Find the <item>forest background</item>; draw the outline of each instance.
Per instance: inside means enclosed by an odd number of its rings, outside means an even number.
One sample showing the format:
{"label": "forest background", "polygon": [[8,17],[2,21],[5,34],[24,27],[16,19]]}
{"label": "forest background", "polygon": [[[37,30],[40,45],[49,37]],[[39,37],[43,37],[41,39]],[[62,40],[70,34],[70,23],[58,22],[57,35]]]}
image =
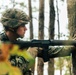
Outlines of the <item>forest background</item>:
{"label": "forest background", "polygon": [[[54,35],[55,33],[54,39],[58,39],[58,36],[59,34],[60,36],[59,40],[60,39],[65,40],[67,40],[69,35],[68,26],[67,7],[67,0],[54,0],[55,14],[55,30]],[[0,0],[0,18],[2,13],[5,9],[9,8],[13,8],[12,7],[21,9],[27,13],[29,16],[29,12],[28,1],[30,0]],[[58,58],[55,58],[55,70],[56,68],[55,73],[55,75],[60,75],[62,73],[62,75],[70,75],[69,72],[70,74],[69,69],[69,63],[71,63],[71,60],[68,61],[68,59],[71,59],[71,57],[65,57],[65,58],[61,58],[60,61],[62,61],[60,65],[60,63]],[[31,0],[32,10],[33,27],[34,36],[33,39],[38,39],[38,31],[39,17],[39,0]],[[45,5],[44,8],[45,6],[44,13],[45,17],[44,22],[44,39],[48,39],[48,33],[49,19],[49,0],[45,0],[44,5]],[[30,36],[29,23],[27,26],[27,30],[28,29],[24,38],[22,39],[25,40],[30,40]],[[44,75],[48,75],[47,73],[48,65],[47,63],[49,62],[46,62],[44,68]],[[1,22],[0,25],[0,32],[3,32],[3,28]],[[36,64],[35,71],[35,75],[37,74],[36,68],[37,66]],[[60,70],[60,66],[61,68],[62,70]],[[57,8],[58,6],[58,10]],[[59,24],[59,28],[58,27]],[[59,33],[58,32],[59,29]],[[35,60],[37,61],[37,59]],[[64,61],[62,60],[64,59]],[[37,62],[35,63],[37,64]],[[59,71],[63,71],[61,72]],[[71,65],[70,66],[71,68]]]}

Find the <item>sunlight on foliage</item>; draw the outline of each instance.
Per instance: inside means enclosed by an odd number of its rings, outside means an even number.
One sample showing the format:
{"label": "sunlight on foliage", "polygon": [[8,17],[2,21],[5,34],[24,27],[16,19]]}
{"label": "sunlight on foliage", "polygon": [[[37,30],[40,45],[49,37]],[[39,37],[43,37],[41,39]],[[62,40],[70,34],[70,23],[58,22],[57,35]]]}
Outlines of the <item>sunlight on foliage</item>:
{"label": "sunlight on foliage", "polygon": [[26,49],[20,50],[18,45],[14,45],[12,49],[10,51],[11,56],[12,55],[16,55],[24,57],[29,63],[29,67],[33,66],[35,61],[35,59],[31,56],[29,52],[28,53]]}
{"label": "sunlight on foliage", "polygon": [[10,61],[8,60],[10,53],[9,55],[10,51],[9,53],[11,45],[11,44],[4,43],[0,43],[0,75],[22,75],[20,69],[11,65]]}
{"label": "sunlight on foliage", "polygon": [[5,74],[10,75],[22,75],[20,70],[19,69],[19,68],[12,66],[9,60],[8,60],[10,55],[16,55],[24,57],[29,63],[28,68],[32,66],[33,66],[33,65],[35,61],[35,59],[25,50],[27,49],[21,50],[20,50],[18,45],[13,45],[4,43],[0,43],[0,75],[7,75]]}

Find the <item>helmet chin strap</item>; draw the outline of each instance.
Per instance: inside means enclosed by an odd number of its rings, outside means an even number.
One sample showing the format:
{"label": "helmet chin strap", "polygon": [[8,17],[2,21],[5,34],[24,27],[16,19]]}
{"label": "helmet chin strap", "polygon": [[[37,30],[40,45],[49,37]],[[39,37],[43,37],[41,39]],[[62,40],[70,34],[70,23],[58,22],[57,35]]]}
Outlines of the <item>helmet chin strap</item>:
{"label": "helmet chin strap", "polygon": [[24,38],[17,33],[18,26],[17,28],[5,27],[4,27],[6,31],[8,30],[12,32],[18,36],[18,38]]}
{"label": "helmet chin strap", "polygon": [[24,38],[17,33],[17,28],[13,29],[15,28],[9,28],[9,30],[16,34],[18,37],[19,38]]}

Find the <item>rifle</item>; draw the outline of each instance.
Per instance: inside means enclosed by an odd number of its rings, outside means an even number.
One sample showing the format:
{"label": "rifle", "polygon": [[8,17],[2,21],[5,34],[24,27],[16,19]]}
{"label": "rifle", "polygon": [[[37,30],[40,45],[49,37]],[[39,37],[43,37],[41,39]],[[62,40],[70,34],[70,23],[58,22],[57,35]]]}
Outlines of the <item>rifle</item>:
{"label": "rifle", "polygon": [[73,45],[75,46],[76,44],[76,40],[34,40],[36,39],[29,41],[15,41],[11,43],[16,44],[20,46],[20,48],[24,48],[33,47],[39,47],[43,48],[42,53],[42,57],[44,61],[45,62],[49,60],[48,49],[49,51],[49,46],[60,46],[60,45],[64,46],[65,44],[65,46],[70,45],[68,46]]}

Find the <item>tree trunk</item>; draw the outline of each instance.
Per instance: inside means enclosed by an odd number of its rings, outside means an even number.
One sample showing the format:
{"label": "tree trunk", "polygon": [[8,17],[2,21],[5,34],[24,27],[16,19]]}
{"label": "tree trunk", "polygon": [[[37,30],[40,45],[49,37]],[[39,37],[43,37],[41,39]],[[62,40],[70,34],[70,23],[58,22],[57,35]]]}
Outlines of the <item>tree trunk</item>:
{"label": "tree trunk", "polygon": [[[38,39],[44,39],[44,0],[39,0],[39,28]],[[38,67],[37,65],[37,71],[38,75],[43,75],[44,62],[42,58],[38,58],[38,65],[37,63]]]}
{"label": "tree trunk", "polygon": [[[54,4],[54,0],[49,0],[50,13],[49,20],[49,32],[48,30],[49,34],[49,39],[54,39],[54,27],[55,19],[55,15]],[[48,75],[54,75],[54,58],[50,58],[50,60],[48,62]]]}
{"label": "tree trunk", "polygon": [[[70,36],[71,39],[76,39],[76,0],[67,0],[68,6],[68,11],[69,23]],[[76,52],[75,50],[72,54],[72,58],[73,70],[73,74],[76,75]]]}
{"label": "tree trunk", "polygon": [[[30,40],[33,39],[33,30],[32,17],[32,9],[31,4],[31,0],[29,0],[28,3],[29,7],[29,11],[30,23],[29,30],[30,28]],[[31,68],[32,74],[33,75],[34,75],[34,69],[35,65]]]}
{"label": "tree trunk", "polygon": [[30,39],[33,39],[33,29],[32,18],[32,9],[31,4],[31,0],[28,1],[29,5],[29,11],[30,23],[29,30],[30,28]]}
{"label": "tree trunk", "polygon": [[71,71],[71,67],[69,67],[69,74],[72,75]]}
{"label": "tree trunk", "polygon": [[[58,30],[58,40],[60,40],[60,29],[59,16],[59,11],[58,4],[58,0],[56,0],[56,4],[57,12],[57,18]],[[59,56],[58,60],[59,58],[59,65],[60,63],[59,67],[60,71],[60,75],[62,75],[62,66],[61,62],[62,60]]]}

